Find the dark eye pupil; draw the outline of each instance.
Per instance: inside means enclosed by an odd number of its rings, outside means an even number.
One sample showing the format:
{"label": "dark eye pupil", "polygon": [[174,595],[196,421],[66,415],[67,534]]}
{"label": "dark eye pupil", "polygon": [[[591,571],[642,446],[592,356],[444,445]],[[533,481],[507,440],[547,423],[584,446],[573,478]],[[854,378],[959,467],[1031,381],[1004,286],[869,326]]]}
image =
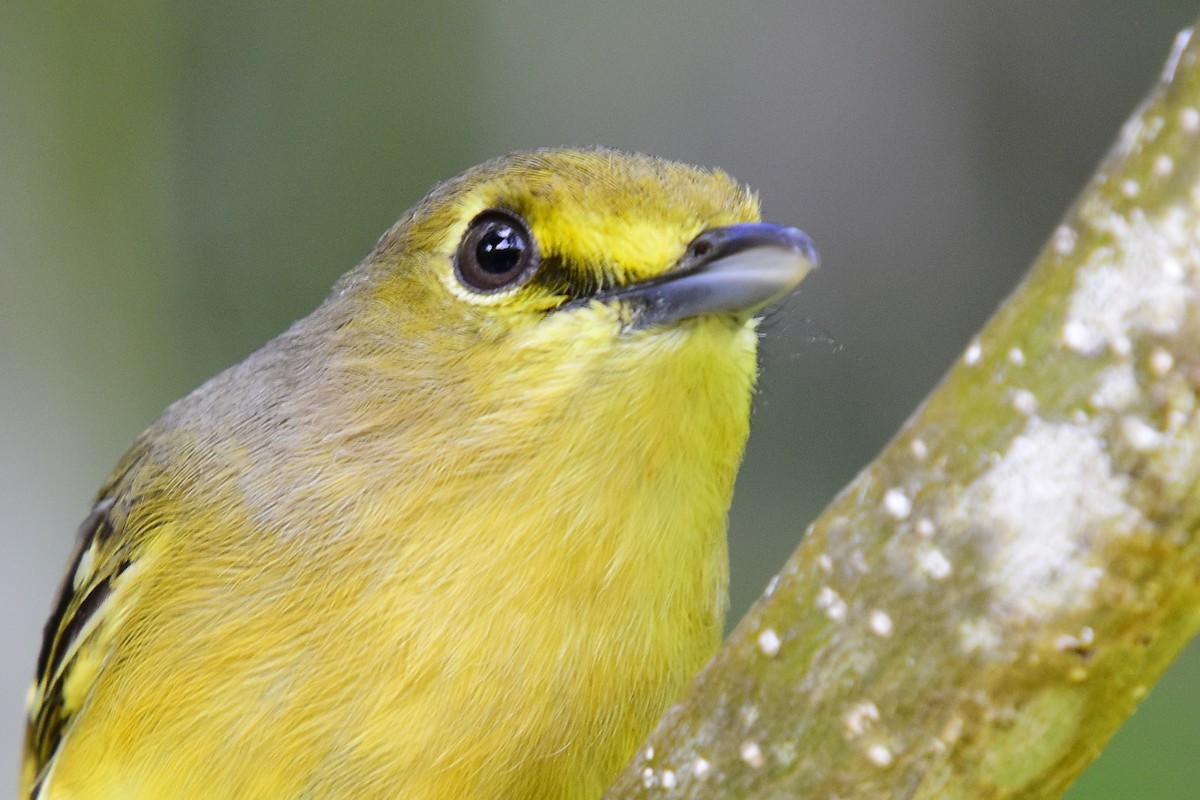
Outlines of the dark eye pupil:
{"label": "dark eye pupil", "polygon": [[499,224],[483,235],[476,249],[476,258],[481,269],[491,274],[498,275],[511,271],[518,265],[525,247],[524,238],[508,224]]}
{"label": "dark eye pupil", "polygon": [[477,215],[468,225],[455,257],[455,268],[458,279],[468,288],[487,293],[510,289],[529,279],[536,271],[540,262],[539,249],[527,223],[518,214],[502,209],[488,209]]}

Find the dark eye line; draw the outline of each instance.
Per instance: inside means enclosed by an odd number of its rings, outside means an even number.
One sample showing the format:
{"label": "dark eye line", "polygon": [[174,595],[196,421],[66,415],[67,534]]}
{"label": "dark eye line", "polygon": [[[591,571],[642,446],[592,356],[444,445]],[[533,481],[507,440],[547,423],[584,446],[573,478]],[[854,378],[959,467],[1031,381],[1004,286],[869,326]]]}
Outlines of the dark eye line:
{"label": "dark eye line", "polygon": [[529,283],[550,294],[564,297],[563,301],[554,311],[575,301],[587,299],[611,287],[612,282],[599,279],[600,271],[583,264],[569,260],[558,254],[545,254],[542,259],[541,266]]}
{"label": "dark eye line", "polygon": [[514,204],[503,203],[491,206],[475,215],[467,226],[455,255],[455,271],[462,283],[472,290],[487,294],[512,291],[531,291],[557,298],[558,302],[546,310],[547,313],[578,305],[617,287],[610,271],[560,254],[543,252],[531,227]]}

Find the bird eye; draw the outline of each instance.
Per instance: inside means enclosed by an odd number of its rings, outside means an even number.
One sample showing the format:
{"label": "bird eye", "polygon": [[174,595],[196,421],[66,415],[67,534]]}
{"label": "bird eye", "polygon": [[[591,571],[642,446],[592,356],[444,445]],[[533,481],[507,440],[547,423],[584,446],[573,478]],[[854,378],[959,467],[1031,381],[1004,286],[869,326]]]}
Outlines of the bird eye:
{"label": "bird eye", "polygon": [[472,220],[458,248],[455,265],[458,277],[464,285],[477,291],[490,293],[517,285],[533,274],[541,260],[537,245],[526,223],[516,214],[500,210],[486,210]]}

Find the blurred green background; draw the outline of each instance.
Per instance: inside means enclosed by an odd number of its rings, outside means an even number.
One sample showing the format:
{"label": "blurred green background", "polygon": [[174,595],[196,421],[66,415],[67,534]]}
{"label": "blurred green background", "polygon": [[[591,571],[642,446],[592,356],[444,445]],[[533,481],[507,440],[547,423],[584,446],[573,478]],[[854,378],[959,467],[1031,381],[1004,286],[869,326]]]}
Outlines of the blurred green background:
{"label": "blurred green background", "polygon": [[[89,498],[131,439],[169,402],[250,351],[317,304],[336,276],[356,263],[397,216],[432,184],[494,154],[541,145],[601,143],[724,168],[760,190],[768,218],[801,226],[816,239],[824,265],[785,310],[771,317],[752,435],[730,522],[735,620],[794,548],[805,525],[907,417],[1020,276],[1158,72],[1174,34],[1198,13],[1195,3],[1062,0],[968,3],[952,0],[776,2],[532,3],[349,2],[323,8],[235,2],[76,4],[3,0],[0,27],[0,620],[0,798],[14,792],[25,689],[55,585]],[[1192,648],[1072,792],[1071,798],[1194,798],[1198,791],[1200,652]]]}

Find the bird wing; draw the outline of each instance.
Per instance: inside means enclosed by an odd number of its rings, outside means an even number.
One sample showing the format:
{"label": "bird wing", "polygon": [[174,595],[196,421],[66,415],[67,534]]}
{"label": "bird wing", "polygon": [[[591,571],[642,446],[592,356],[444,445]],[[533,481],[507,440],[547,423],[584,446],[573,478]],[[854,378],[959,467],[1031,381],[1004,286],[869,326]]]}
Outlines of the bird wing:
{"label": "bird wing", "polygon": [[24,797],[38,798],[62,741],[68,733],[74,716],[86,701],[108,656],[109,646],[120,615],[111,612],[119,603],[139,557],[140,544],[157,524],[139,513],[138,522],[131,525],[129,512],[140,500],[131,490],[134,474],[141,459],[136,452],[130,454],[110,479],[79,529],[75,549],[46,626],[37,664],[37,675],[29,696],[27,727],[22,782]]}

